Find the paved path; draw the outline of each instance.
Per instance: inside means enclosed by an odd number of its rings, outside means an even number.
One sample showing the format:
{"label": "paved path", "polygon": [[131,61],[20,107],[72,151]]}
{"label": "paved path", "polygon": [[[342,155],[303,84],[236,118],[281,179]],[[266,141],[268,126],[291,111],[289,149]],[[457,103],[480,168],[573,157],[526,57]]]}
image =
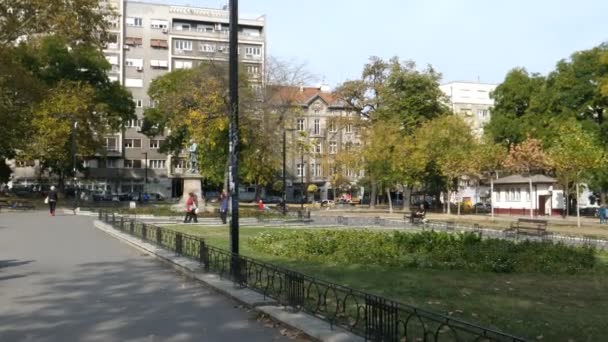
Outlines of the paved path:
{"label": "paved path", "polygon": [[61,215],[50,217],[45,213],[0,213],[0,342],[23,341],[259,341],[287,340],[275,329],[266,327],[255,319],[254,315],[234,302],[215,293],[199,284],[186,279],[154,259],[118,241],[93,227],[92,218]]}

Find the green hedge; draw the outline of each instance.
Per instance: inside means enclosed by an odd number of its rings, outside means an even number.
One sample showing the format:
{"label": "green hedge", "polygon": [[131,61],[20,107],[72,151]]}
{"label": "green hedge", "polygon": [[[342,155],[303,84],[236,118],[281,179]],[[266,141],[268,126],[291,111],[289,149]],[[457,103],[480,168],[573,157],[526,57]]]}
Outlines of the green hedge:
{"label": "green hedge", "polygon": [[460,233],[456,234],[428,231],[416,233],[393,232],[392,234],[365,230],[296,230],[285,232],[266,232],[250,239],[249,244],[258,251],[277,256],[348,264],[385,264],[402,267],[445,269],[457,269],[503,273],[574,273],[595,267],[596,259],[596,252],[593,248],[567,246],[560,243],[523,241],[518,243],[506,240],[492,239],[481,239],[478,235],[471,233]]}

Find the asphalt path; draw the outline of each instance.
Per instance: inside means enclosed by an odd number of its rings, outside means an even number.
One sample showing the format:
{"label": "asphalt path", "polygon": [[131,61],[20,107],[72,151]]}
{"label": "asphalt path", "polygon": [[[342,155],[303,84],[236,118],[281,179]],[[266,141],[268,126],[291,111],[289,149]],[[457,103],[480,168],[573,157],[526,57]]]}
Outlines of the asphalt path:
{"label": "asphalt path", "polygon": [[0,213],[0,342],[23,341],[281,341],[290,339],[281,335],[278,329],[257,320],[255,314],[200,284],[185,278],[152,257],[118,241],[93,227],[92,218],[59,214],[55,218],[40,212]]}

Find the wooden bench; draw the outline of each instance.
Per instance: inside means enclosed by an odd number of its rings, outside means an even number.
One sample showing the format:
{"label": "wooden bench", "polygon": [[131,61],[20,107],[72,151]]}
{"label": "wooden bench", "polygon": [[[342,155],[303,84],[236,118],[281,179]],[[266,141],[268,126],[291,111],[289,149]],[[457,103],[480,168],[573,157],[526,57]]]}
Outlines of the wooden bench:
{"label": "wooden bench", "polygon": [[512,231],[518,234],[536,235],[541,236],[547,235],[547,220],[529,219],[525,218],[521,218],[516,222],[511,223],[510,227],[507,231]]}

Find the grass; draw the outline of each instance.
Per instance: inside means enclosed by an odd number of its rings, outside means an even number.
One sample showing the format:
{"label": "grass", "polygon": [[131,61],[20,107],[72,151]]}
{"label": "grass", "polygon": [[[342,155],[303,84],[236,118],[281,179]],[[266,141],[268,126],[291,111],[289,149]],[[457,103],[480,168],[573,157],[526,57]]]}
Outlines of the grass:
{"label": "grass", "polygon": [[[453,270],[433,270],[354,264],[350,265],[294,260],[258,253],[249,246],[248,239],[260,233],[281,230],[285,231],[289,228],[257,228],[241,227],[241,254],[283,266],[323,279],[463,319],[475,323],[532,339],[552,341],[601,341],[608,330],[608,321],[605,316],[608,305],[608,256],[600,253],[598,265],[591,271],[570,275],[522,274],[502,274]],[[227,249],[229,245],[229,227],[172,226],[175,230],[204,237],[209,244]]]}

